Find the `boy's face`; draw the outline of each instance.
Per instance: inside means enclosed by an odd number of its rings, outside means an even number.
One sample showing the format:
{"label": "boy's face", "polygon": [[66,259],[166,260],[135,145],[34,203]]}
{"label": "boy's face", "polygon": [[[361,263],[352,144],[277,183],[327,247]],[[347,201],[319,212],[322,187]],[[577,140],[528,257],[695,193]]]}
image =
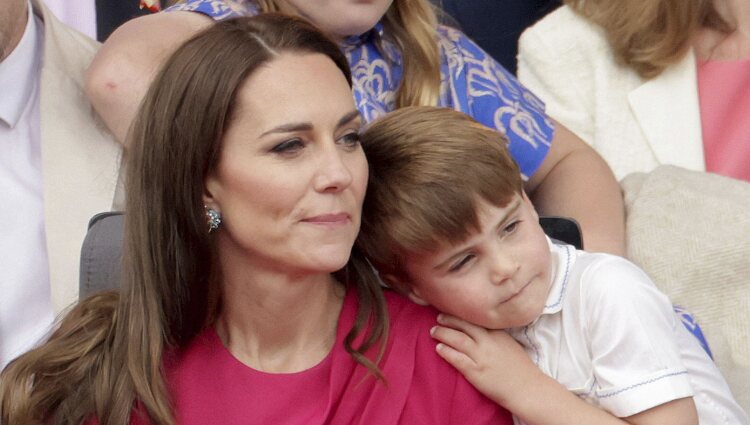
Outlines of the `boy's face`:
{"label": "boy's face", "polygon": [[538,222],[538,216],[525,194],[515,196],[506,207],[499,208],[480,200],[477,205],[481,231],[472,233],[463,243],[452,245],[442,245],[433,253],[407,256],[406,269],[411,280],[407,283],[411,289],[410,298],[416,302],[431,305],[444,312],[490,329],[502,329],[527,325],[542,313],[551,282],[551,257],[547,240]]}

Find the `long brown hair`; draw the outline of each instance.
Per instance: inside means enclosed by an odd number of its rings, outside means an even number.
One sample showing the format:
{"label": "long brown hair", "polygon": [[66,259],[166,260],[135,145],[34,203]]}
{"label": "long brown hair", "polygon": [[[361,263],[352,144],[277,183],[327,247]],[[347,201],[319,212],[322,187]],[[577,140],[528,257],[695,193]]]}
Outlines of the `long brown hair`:
{"label": "long brown hair", "polygon": [[[386,36],[400,49],[403,70],[401,79],[396,95],[396,107],[417,106],[436,106],[439,98],[441,81],[440,60],[440,53],[437,41],[437,8],[427,0],[394,0],[383,18]],[[285,7],[283,0],[255,0],[261,11],[266,12],[289,11]]]}
{"label": "long brown hair", "polygon": [[405,258],[409,253],[428,252],[444,243],[457,243],[465,239],[472,230],[478,230],[477,200],[482,199],[495,206],[506,206],[514,195],[522,192],[523,184],[519,170],[506,148],[507,140],[504,135],[479,123],[469,116],[451,109],[432,107],[410,107],[396,110],[373,122],[360,136],[370,167],[370,175],[363,213],[361,229],[356,245],[384,276],[395,275],[400,283],[409,280],[405,272]]}
{"label": "long brown hair", "polygon": [[729,31],[729,26],[719,15],[712,5],[714,0],[565,0],[564,3],[583,16],[600,26],[604,32],[618,62],[632,68],[643,78],[651,78],[660,74],[665,68],[681,59],[686,52],[695,33],[702,26],[716,29],[723,32]]}
{"label": "long brown hair", "polygon": [[[303,20],[275,14],[264,14],[257,17],[222,21],[191,38],[171,56],[150,87],[132,128],[128,162],[123,285],[120,295],[106,292],[84,300],[63,318],[61,325],[45,344],[12,362],[0,377],[0,420],[6,424],[27,423],[79,424],[95,416],[101,424],[127,424],[132,413],[146,415],[154,425],[174,423],[162,368],[166,351],[182,348],[213,321],[221,303],[218,286],[221,279],[204,216],[202,197],[206,177],[217,167],[223,135],[230,124],[239,87],[257,69],[281,52],[323,53],[333,61],[352,85],[347,62],[337,45]],[[363,353],[387,337],[387,310],[381,289],[367,264],[355,253],[337,278],[357,292],[360,302],[355,325],[344,344],[353,357],[378,375],[374,360]],[[354,337],[367,328],[367,334],[359,346],[351,347]]]}

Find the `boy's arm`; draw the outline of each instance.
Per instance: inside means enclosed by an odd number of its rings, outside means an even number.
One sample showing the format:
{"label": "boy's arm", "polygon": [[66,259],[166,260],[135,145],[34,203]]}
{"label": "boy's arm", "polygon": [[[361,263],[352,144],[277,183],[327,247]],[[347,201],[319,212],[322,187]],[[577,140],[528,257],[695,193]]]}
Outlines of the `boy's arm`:
{"label": "boy's arm", "polygon": [[582,425],[587,424],[622,424],[627,423],[604,411],[583,401],[554,380],[546,375],[532,362],[519,344],[503,330],[490,331],[450,316],[440,315],[438,320],[441,325],[432,329],[432,336],[440,342],[437,347],[438,354],[462,373],[478,390],[497,403],[505,407],[526,423],[563,425],[568,424]]}
{"label": "boy's arm", "polygon": [[647,410],[638,414],[624,418],[629,424],[646,425],[664,425],[699,424],[699,420],[696,408],[692,397],[688,397],[671,401]]}
{"label": "boy's arm", "polygon": [[437,320],[442,326],[435,326],[430,334],[441,343],[437,346],[438,354],[465,376],[468,381],[487,397],[506,408],[525,422],[540,425],[593,424],[680,425],[698,425],[698,415],[692,397],[681,398],[665,403],[631,416],[620,419],[603,410],[585,402],[552,378],[546,375],[532,362],[519,344],[503,330],[487,330],[451,316],[441,314]]}
{"label": "boy's arm", "polygon": [[690,374],[683,362],[684,350],[693,350],[690,355],[706,355],[696,343],[690,348],[680,346],[675,333],[684,327],[675,314],[672,304],[666,295],[660,292],[645,272],[625,259],[613,257],[600,257],[588,266],[580,283],[580,306],[594,374],[596,378],[600,402],[603,407],[635,424],[699,424],[693,395],[694,387],[690,380]]}

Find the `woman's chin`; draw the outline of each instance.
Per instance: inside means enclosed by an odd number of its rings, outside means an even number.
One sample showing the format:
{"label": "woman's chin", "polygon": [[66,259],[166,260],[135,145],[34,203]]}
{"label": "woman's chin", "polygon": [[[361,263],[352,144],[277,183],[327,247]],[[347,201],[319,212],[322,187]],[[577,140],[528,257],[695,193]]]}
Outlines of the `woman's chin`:
{"label": "woman's chin", "polygon": [[332,273],[342,269],[346,266],[350,257],[350,250],[345,252],[333,252],[326,255],[326,253],[322,253],[311,261],[311,266],[316,272],[327,273]]}

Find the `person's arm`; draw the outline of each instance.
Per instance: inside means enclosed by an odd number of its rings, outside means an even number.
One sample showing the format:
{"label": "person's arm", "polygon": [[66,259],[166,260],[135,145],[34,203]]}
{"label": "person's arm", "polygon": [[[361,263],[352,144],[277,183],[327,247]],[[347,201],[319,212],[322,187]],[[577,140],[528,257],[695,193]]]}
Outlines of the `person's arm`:
{"label": "person's arm", "polygon": [[671,401],[647,410],[638,414],[624,418],[629,424],[644,425],[699,425],[699,420],[695,404],[692,397],[688,397]]}
{"label": "person's arm", "polygon": [[691,397],[677,399],[657,406],[626,418],[618,418],[607,412],[587,403],[545,374],[532,362],[519,344],[503,330],[489,330],[448,315],[440,315],[438,321],[443,326],[436,326],[431,333],[433,337],[440,342],[436,348],[439,355],[463,374],[469,382],[487,397],[506,408],[525,422],[539,425],[550,424],[560,425],[571,424],[583,425],[589,424],[682,425],[698,424],[697,410]]}
{"label": "person's arm", "polygon": [[608,165],[593,149],[562,125],[555,122],[555,131],[550,149],[541,165],[526,184],[525,188],[540,215],[560,215],[574,218],[581,226],[584,246],[585,250],[625,255],[625,227],[624,206],[621,189]]}
{"label": "person's arm", "polygon": [[[542,180],[542,192],[532,198],[542,214],[566,214],[578,220],[582,226],[585,249],[623,255],[625,251],[624,230],[624,211],[619,186],[605,160],[591,148],[595,131],[594,68],[589,55],[591,46],[606,43],[585,20],[564,6],[550,14],[524,32],[519,41],[518,76],[520,82],[545,102],[545,112],[557,121],[550,156],[542,165],[542,169],[532,176],[531,186]],[[567,186],[565,199],[545,189],[549,183]],[[561,175],[567,182],[556,182]],[[553,175],[545,175],[551,170]]]}
{"label": "person's arm", "polygon": [[656,286],[645,272],[625,259],[611,256],[601,256],[590,261],[579,282],[580,297],[577,301],[581,322],[586,324],[584,332],[600,405],[634,424],[698,425],[698,417],[693,397],[695,391],[690,375],[696,371],[686,368],[684,358],[706,356],[699,344],[681,345],[675,333],[684,326],[675,314],[670,300]]}
{"label": "person's arm", "polygon": [[540,214],[568,216],[578,221],[582,228],[584,248],[621,255],[625,254],[624,209],[620,188],[606,162],[576,135],[551,119],[542,102],[499,64],[486,56],[474,42],[458,33],[447,38],[456,41],[455,53],[463,63],[462,70],[451,75],[456,93],[466,93],[466,97],[457,94],[453,108],[459,107],[481,123],[502,132],[507,136],[509,151],[518,164],[522,174],[530,178],[525,188]]}
{"label": "person's arm", "polygon": [[183,42],[211,23],[211,19],[199,13],[176,11],[143,16],[129,21],[121,26],[107,39],[94,58],[86,76],[86,92],[92,104],[110,130],[120,142],[125,143],[128,130],[136,114],[139,105],[162,62]]}

